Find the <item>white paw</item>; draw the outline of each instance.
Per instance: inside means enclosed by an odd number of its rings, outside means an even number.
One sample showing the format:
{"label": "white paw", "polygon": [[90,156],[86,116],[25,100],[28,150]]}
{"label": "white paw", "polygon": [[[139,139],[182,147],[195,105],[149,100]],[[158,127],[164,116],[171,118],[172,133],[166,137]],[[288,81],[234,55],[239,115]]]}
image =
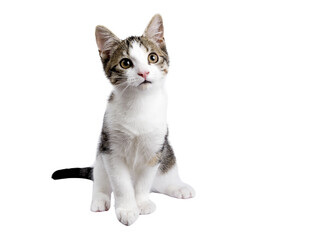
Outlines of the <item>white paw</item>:
{"label": "white paw", "polygon": [[183,199],[193,198],[195,195],[195,191],[191,186],[187,185],[182,185],[184,186],[180,186],[170,187],[168,196],[169,195],[176,198]]}
{"label": "white paw", "polygon": [[139,209],[137,208],[128,209],[126,208],[116,208],[116,215],[119,221],[123,224],[128,226],[134,223],[137,219],[139,215]]}
{"label": "white paw", "polygon": [[140,203],[138,203],[138,207],[140,210],[140,215],[150,214],[151,213],[155,211],[156,210],[156,206],[151,200],[147,200],[145,201],[144,201]]}
{"label": "white paw", "polygon": [[110,208],[110,199],[107,195],[103,194],[100,195],[95,197],[93,197],[91,205],[91,211],[94,212],[99,212],[108,211]]}

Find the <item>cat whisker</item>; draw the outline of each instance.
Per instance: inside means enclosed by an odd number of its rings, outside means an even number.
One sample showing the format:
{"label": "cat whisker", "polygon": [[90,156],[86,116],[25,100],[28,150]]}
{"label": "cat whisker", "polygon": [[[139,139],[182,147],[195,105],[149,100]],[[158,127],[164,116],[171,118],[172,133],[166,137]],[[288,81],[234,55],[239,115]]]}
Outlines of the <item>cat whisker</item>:
{"label": "cat whisker", "polygon": [[131,84],[127,84],[127,85],[122,91],[121,93],[120,91],[120,99],[122,97],[124,93],[128,88],[130,85]]}

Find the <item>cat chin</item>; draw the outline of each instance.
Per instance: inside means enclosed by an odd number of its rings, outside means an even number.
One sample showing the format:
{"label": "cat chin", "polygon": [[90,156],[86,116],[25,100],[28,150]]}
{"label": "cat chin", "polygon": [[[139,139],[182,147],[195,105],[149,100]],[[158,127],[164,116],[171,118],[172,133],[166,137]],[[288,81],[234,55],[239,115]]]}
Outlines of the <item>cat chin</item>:
{"label": "cat chin", "polygon": [[144,91],[152,88],[152,83],[145,83],[138,86],[138,88],[139,90],[143,90]]}

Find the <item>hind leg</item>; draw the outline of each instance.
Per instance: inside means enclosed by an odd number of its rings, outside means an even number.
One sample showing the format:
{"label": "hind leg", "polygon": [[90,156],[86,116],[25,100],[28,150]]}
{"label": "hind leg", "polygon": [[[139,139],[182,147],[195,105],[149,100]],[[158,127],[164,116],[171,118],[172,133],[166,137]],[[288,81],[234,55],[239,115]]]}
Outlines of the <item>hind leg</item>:
{"label": "hind leg", "polygon": [[178,173],[177,165],[176,164],[170,168],[168,171],[164,173],[159,169],[153,183],[152,190],[154,192],[162,193],[175,198],[184,199],[191,198],[195,196],[195,192],[193,188],[189,185],[183,182],[182,181],[179,176]]}
{"label": "hind leg", "polygon": [[91,211],[96,212],[108,211],[110,208],[111,198],[111,194],[112,190],[109,181],[108,176],[103,163],[103,154],[98,154],[96,161],[94,165],[93,176],[94,179],[93,184],[93,190],[91,207]]}

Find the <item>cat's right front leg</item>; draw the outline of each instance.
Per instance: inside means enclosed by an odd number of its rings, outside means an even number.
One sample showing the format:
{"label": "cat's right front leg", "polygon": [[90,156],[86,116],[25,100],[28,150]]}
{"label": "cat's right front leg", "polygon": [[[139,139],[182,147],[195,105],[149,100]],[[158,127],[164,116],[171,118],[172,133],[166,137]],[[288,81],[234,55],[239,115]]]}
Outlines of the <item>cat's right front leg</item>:
{"label": "cat's right front leg", "polygon": [[108,211],[110,207],[111,198],[111,194],[112,190],[110,185],[108,176],[106,171],[105,168],[103,160],[106,156],[105,154],[98,154],[94,165],[93,174],[93,190],[91,207],[91,211],[96,212]]}
{"label": "cat's right front leg", "polygon": [[135,194],[129,169],[122,158],[118,158],[113,156],[105,160],[105,166],[107,170],[115,199],[115,209],[118,220],[125,225],[129,226],[135,222],[139,215],[139,210],[135,198]]}

